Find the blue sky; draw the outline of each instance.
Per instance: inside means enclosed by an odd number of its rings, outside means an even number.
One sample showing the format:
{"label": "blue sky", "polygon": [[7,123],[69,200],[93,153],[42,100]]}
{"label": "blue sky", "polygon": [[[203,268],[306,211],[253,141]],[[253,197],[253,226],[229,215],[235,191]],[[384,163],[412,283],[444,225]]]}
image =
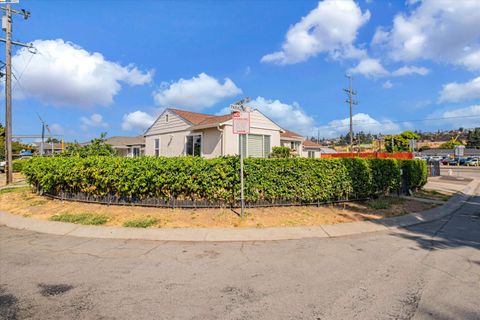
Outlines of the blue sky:
{"label": "blue sky", "polygon": [[[14,134],[39,134],[41,129],[36,112],[48,123],[53,132],[71,140],[85,141],[105,131],[110,135],[139,135],[165,107],[174,107],[214,114],[225,112],[229,104],[246,96],[253,98],[251,104],[285,127],[306,135],[337,136],[347,131],[348,108],[342,88],[347,86],[346,72],[354,75],[354,85],[359,103],[354,110],[355,130],[389,133],[407,129],[430,130],[480,126],[480,0],[410,1],[351,0],[297,1],[25,1],[13,7],[30,9],[32,16],[25,22],[20,16],[14,19],[14,39],[35,44],[39,52],[33,55],[24,49],[16,51],[13,61],[18,84],[14,84]],[[4,122],[3,111],[0,120]]]}

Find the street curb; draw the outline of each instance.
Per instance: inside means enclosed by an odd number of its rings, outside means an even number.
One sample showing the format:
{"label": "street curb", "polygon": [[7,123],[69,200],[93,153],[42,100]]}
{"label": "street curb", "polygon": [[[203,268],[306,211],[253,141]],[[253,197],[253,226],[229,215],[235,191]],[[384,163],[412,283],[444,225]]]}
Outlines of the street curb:
{"label": "street curb", "polygon": [[328,238],[381,231],[386,231],[440,219],[456,211],[473,195],[480,184],[480,180],[472,180],[463,190],[452,197],[442,206],[425,211],[402,216],[370,221],[352,222],[339,224],[304,227],[270,228],[210,228],[145,229],[139,228],[88,226],[59,222],[40,220],[29,218],[3,212],[0,212],[0,226],[57,235],[65,235],[79,237],[113,239],[128,239],[197,242],[204,241],[218,242],[249,241],[291,240],[309,238]]}

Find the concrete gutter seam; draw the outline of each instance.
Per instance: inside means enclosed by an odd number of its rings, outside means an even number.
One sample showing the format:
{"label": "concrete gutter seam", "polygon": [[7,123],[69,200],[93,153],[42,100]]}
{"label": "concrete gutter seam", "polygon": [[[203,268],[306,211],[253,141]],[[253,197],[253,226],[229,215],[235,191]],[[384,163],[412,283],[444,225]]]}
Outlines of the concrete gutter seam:
{"label": "concrete gutter seam", "polygon": [[452,197],[442,206],[425,211],[401,216],[377,220],[344,223],[338,224],[303,227],[275,228],[247,228],[243,229],[219,228],[210,228],[149,229],[114,227],[86,226],[68,223],[40,220],[29,218],[3,212],[0,212],[0,225],[16,229],[20,229],[56,235],[95,238],[176,241],[201,242],[265,241],[274,240],[291,240],[309,238],[328,238],[374,232],[392,230],[439,219],[453,213],[466,203],[480,185],[480,180],[473,180],[463,190]]}

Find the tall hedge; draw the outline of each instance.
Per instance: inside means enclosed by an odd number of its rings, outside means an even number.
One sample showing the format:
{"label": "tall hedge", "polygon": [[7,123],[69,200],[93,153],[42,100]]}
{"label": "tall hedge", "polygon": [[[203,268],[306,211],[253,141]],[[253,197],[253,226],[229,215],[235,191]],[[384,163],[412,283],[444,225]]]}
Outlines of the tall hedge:
{"label": "tall hedge", "polygon": [[[53,194],[61,192],[80,192],[93,196],[103,196],[112,195],[120,198],[140,200],[146,198],[205,200],[227,203],[235,203],[239,198],[239,157],[224,157],[212,159],[205,159],[197,157],[158,158],[152,157],[126,158],[117,157],[36,157],[27,161],[22,168],[29,182],[42,192]],[[427,170],[425,162],[416,160],[374,159],[357,158],[327,159],[294,158],[280,159],[269,159],[247,158],[245,162],[245,196],[247,203],[262,200],[273,202],[282,200],[301,202],[324,201],[349,198],[354,199],[363,198],[398,190],[401,184],[400,169],[407,173],[409,189],[418,189],[426,183]]]}

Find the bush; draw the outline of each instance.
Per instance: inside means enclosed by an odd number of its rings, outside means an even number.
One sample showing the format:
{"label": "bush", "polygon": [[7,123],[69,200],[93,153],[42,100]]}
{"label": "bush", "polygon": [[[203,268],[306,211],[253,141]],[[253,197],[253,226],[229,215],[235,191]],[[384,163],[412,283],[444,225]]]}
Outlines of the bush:
{"label": "bush", "polygon": [[[24,165],[24,172],[28,181],[41,192],[56,194],[60,192],[83,193],[93,197],[114,196],[124,200],[131,201],[153,198],[168,200],[204,200],[228,205],[236,203],[240,198],[239,181],[239,157],[225,157],[210,159],[195,157],[160,158],[152,157],[125,158],[119,157],[34,157]],[[424,161],[410,160],[350,158],[346,159],[273,158],[271,159],[247,158],[245,162],[245,198],[248,203],[262,200],[270,202],[281,201],[310,202],[370,197],[398,190],[401,184],[400,168],[405,169],[408,179],[409,188],[413,190],[425,185],[427,169]]]}
{"label": "bush", "polygon": [[12,168],[13,172],[22,172],[23,166],[27,160],[28,159],[22,159],[20,160],[14,160],[12,163]]}
{"label": "bush", "polygon": [[293,157],[291,148],[278,146],[276,147],[272,147],[272,151],[270,155],[271,158],[288,158]]}

